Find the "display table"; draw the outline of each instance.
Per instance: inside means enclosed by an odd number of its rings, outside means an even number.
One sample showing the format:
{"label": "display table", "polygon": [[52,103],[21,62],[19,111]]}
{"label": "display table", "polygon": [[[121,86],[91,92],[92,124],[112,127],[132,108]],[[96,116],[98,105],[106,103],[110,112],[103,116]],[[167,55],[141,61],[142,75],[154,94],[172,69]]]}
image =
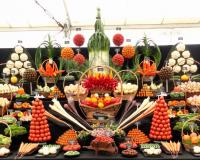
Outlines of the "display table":
{"label": "display table", "polygon": [[[22,159],[27,160],[39,159],[44,160],[54,159],[55,160],[71,159],[84,160],[127,160],[125,159],[146,160],[144,159],[153,160],[157,159],[164,160],[169,160],[173,158],[170,155],[162,154],[163,155],[159,158],[151,157],[153,158],[148,157],[150,158],[144,157],[140,152],[139,155],[137,157],[133,158],[126,158],[120,155],[121,154],[115,155],[100,155],[96,156],[94,152],[86,151],[82,151],[80,156],[78,157],[70,158],[66,158],[63,156],[63,152],[58,155],[57,157],[53,158],[37,158],[33,155],[34,156],[27,156],[22,158]],[[183,154],[178,156],[179,157],[175,159],[185,160],[200,159],[199,157],[192,156],[192,155],[186,152],[183,152]],[[16,155],[16,153],[13,153],[13,154],[6,158],[0,158],[2,160],[4,159],[9,160],[14,160]]]}

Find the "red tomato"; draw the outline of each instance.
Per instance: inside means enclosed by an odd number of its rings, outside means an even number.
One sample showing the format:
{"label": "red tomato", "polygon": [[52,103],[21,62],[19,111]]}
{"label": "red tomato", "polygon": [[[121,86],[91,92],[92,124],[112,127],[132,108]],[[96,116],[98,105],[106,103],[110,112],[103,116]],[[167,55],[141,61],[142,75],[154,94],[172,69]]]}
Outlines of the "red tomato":
{"label": "red tomato", "polygon": [[37,119],[38,123],[39,122],[42,120],[39,116]]}
{"label": "red tomato", "polygon": [[163,120],[163,116],[162,115],[158,117],[160,118],[158,119]]}
{"label": "red tomato", "polygon": [[41,125],[45,124],[43,120],[41,120],[40,122],[40,126]]}
{"label": "red tomato", "polygon": [[150,132],[151,135],[154,135],[155,133],[152,129]]}
{"label": "red tomato", "polygon": [[47,140],[50,140],[51,138],[51,136],[49,136],[48,135]]}
{"label": "red tomato", "polygon": [[46,120],[46,116],[44,116],[43,115],[42,120]]}
{"label": "red tomato", "polygon": [[43,137],[46,135],[43,133],[41,133],[40,136]]}
{"label": "red tomato", "polygon": [[41,138],[43,137],[39,137],[39,140],[41,143],[43,139]]}
{"label": "red tomato", "polygon": [[35,123],[36,127],[37,126],[40,124],[37,120]]}
{"label": "red tomato", "polygon": [[44,129],[40,129],[40,133],[45,133]]}
{"label": "red tomato", "polygon": [[35,126],[35,127],[38,131],[40,128],[39,126]]}
{"label": "red tomato", "polygon": [[43,115],[40,111],[39,117],[42,118],[43,116]]}
{"label": "red tomato", "polygon": [[159,131],[162,129],[158,127],[157,126],[156,130]]}
{"label": "red tomato", "polygon": [[34,141],[37,142],[38,140],[38,138],[34,138]]}
{"label": "red tomato", "polygon": [[34,130],[35,128],[36,127],[32,124],[31,123],[30,130]]}
{"label": "red tomato", "polygon": [[49,126],[47,122],[46,121],[47,125],[46,123],[45,128],[49,128]]}
{"label": "red tomato", "polygon": [[163,132],[160,132],[160,136],[164,135]]}
{"label": "red tomato", "polygon": [[159,124],[159,127],[162,128],[163,126],[163,124]]}
{"label": "red tomato", "polygon": [[159,132],[157,131],[155,131],[155,135],[159,135]]}
{"label": "red tomato", "polygon": [[163,128],[161,130],[162,132],[166,132],[164,131],[167,129]]}
{"label": "red tomato", "polygon": [[40,131],[39,130],[35,130],[35,132],[37,135]]}
{"label": "red tomato", "polygon": [[44,129],[46,133],[47,132],[49,131],[49,128],[46,128]]}
{"label": "red tomato", "polygon": [[162,137],[163,140],[166,140],[167,137],[164,135]]}
{"label": "red tomato", "polygon": [[168,134],[166,139],[169,140],[171,139],[171,136],[169,135]]}
{"label": "red tomato", "polygon": [[160,139],[161,141],[161,136],[160,135],[157,137],[159,141]]}
{"label": "red tomato", "polygon": [[161,116],[163,115],[162,112],[159,112],[158,115]]}
{"label": "red tomato", "polygon": [[158,124],[162,123],[161,122],[161,120],[157,119],[156,122]]}
{"label": "red tomato", "polygon": [[43,141],[47,141],[47,137],[43,137],[43,139],[42,137]]}

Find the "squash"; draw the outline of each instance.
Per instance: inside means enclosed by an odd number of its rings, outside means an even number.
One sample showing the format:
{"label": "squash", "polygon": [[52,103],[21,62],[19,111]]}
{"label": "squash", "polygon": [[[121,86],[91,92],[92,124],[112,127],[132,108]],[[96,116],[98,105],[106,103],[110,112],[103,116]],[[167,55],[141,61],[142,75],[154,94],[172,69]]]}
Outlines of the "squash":
{"label": "squash", "polygon": [[88,42],[89,60],[91,66],[105,65],[109,65],[109,54],[110,42],[107,36],[105,35],[102,20],[101,22],[100,10],[98,7],[97,11],[97,15],[95,25],[95,32],[90,38]]}

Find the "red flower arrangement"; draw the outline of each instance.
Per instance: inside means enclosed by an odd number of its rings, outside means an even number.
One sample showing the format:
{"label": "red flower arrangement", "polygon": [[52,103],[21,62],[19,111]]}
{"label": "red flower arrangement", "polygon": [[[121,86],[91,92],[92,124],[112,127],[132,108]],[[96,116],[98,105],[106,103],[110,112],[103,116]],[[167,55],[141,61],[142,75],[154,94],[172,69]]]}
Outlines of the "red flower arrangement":
{"label": "red flower arrangement", "polygon": [[94,76],[92,75],[93,76],[88,76],[83,82],[83,87],[89,90],[108,91],[112,91],[115,90],[116,87],[118,82],[117,81],[117,80],[113,78],[109,75],[102,74],[98,74]]}
{"label": "red flower arrangement", "polygon": [[114,35],[113,38],[113,43],[117,46],[119,46],[123,44],[124,40],[124,38],[122,34],[118,33]]}
{"label": "red flower arrangement", "polygon": [[81,46],[84,44],[85,40],[84,36],[81,34],[76,34],[73,39],[73,41],[75,45],[80,47]]}

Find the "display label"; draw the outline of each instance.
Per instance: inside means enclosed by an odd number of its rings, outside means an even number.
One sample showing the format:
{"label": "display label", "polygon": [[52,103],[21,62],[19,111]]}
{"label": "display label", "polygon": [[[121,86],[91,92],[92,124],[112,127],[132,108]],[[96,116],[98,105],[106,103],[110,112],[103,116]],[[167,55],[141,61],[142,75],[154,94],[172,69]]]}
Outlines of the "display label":
{"label": "display label", "polygon": [[126,39],[126,42],[131,42],[131,39]]}
{"label": "display label", "polygon": [[31,63],[27,63],[27,67],[31,67]]}
{"label": "display label", "polygon": [[15,74],[15,70],[11,70],[11,74]]}
{"label": "display label", "polygon": [[64,44],[69,44],[71,42],[69,41],[64,41]]}
{"label": "display label", "polygon": [[98,66],[97,71],[103,72],[104,70],[104,68],[100,67],[99,68]]}

